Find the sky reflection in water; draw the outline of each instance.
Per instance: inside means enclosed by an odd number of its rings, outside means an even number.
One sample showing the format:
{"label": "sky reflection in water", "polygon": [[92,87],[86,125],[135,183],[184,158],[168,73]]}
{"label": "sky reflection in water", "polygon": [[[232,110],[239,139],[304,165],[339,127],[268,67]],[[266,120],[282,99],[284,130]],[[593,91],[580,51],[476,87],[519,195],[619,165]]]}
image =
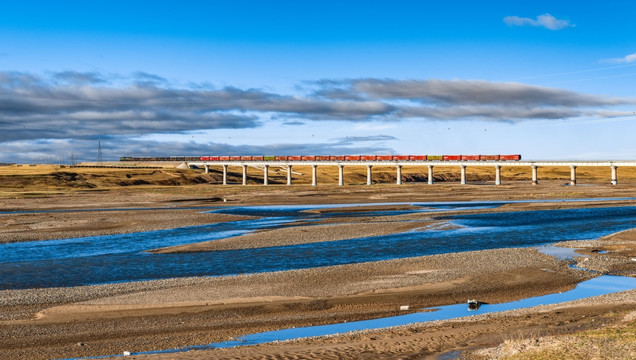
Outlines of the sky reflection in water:
{"label": "sky reflection in water", "polygon": [[312,337],[340,334],[357,331],[376,329],[440,320],[445,320],[505,311],[560,303],[607,294],[636,289],[636,278],[612,276],[605,275],[579,283],[576,288],[566,292],[529,298],[511,302],[498,304],[483,304],[476,310],[468,310],[467,304],[457,304],[424,309],[420,312],[397,316],[368,320],[308,327],[292,328],[246,335],[230,341],[165,350],[136,353],[141,354],[174,353],[187,351],[253,345],[278,341],[282,341]]}
{"label": "sky reflection in water", "polygon": [[[466,251],[511,247],[537,246],[564,240],[589,239],[634,227],[636,223],[636,207],[615,207],[515,212],[451,216],[445,220],[460,227],[448,230],[429,229],[375,237],[267,248],[198,253],[153,255],[143,251],[150,249],[217,239],[244,234],[253,230],[275,227],[287,222],[298,220],[315,220],[326,217],[349,215],[345,213],[319,214],[302,212],[309,209],[334,205],[316,206],[278,206],[229,208],[217,211],[227,213],[266,216],[260,219],[139,233],[46,241],[26,242],[0,245],[0,289],[67,286],[206,275],[212,276],[296,269]],[[385,215],[415,211],[452,210],[471,208],[490,208],[500,206],[503,202],[482,202],[478,203],[451,203],[417,204],[421,209],[395,212],[380,212]],[[357,206],[348,204],[341,207]]]}

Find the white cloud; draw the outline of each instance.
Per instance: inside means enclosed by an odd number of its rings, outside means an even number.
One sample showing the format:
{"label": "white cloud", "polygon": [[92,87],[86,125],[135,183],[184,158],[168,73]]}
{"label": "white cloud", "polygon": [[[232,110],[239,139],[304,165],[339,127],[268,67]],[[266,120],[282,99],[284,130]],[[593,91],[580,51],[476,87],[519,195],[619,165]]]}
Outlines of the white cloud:
{"label": "white cloud", "polygon": [[571,24],[569,20],[564,20],[558,19],[551,15],[546,13],[547,14],[540,15],[535,19],[530,18],[526,18],[515,16],[510,16],[504,17],[503,21],[510,26],[526,26],[543,27],[550,30],[562,30],[562,29],[576,26],[573,24]]}
{"label": "white cloud", "polygon": [[[363,135],[348,138],[349,143],[329,142],[319,145],[285,144],[238,147],[228,144],[216,144],[216,149],[234,153],[281,153],[284,148],[289,154],[334,153],[390,152],[383,143],[393,141],[390,134],[365,136],[363,132],[382,132],[403,127],[397,121],[429,121],[486,120],[500,122],[517,122],[526,120],[575,119],[585,116],[612,114],[616,106],[636,104],[636,99],[610,97],[580,93],[568,90],[509,82],[493,82],[481,80],[403,80],[370,78],[316,81],[316,91],[301,95],[293,95],[227,86],[222,88],[189,86],[179,87],[152,74],[136,74],[132,83],[112,84],[109,76],[98,73],[63,72],[42,76],[35,74],[0,71],[0,160],[16,161],[40,158],[48,153],[63,156],[72,152],[83,154],[94,153],[97,141],[102,141],[105,154],[112,158],[128,154],[153,155],[197,153],[202,144],[190,143],[194,133],[200,131],[233,131],[243,133],[260,128],[269,123],[300,126],[304,129],[323,126],[332,129],[332,125],[320,125],[326,121],[355,122],[354,130]],[[160,134],[186,135],[186,146],[163,146],[155,141],[144,142],[139,137]],[[298,138],[291,129],[286,129],[289,138]],[[24,150],[24,144],[31,144],[32,148]]]}
{"label": "white cloud", "polygon": [[636,53],[633,53],[621,58],[614,58],[602,60],[605,62],[616,63],[632,63],[636,62]]}

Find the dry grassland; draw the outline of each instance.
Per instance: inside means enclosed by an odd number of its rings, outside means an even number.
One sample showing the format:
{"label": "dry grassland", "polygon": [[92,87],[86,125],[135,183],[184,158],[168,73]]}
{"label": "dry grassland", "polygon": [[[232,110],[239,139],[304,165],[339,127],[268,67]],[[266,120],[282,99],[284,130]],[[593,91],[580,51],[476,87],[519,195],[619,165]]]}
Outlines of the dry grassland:
{"label": "dry grassland", "polygon": [[[138,169],[65,167],[52,165],[29,165],[0,167],[0,194],[26,192],[53,192],[65,190],[105,190],[125,187],[146,188],[144,189],[203,184],[222,184],[222,167],[212,166],[208,175],[201,170],[184,170],[176,169],[176,164],[170,163],[159,169]],[[610,169],[605,167],[578,167],[577,172],[577,183],[582,185],[587,184],[607,184],[610,180]],[[467,167],[467,182],[477,184],[486,184],[494,182],[494,166]],[[531,167],[501,167],[502,182],[529,182],[531,178]],[[559,181],[568,182],[570,178],[570,167],[539,167],[539,181]],[[434,168],[434,182],[443,184],[459,182],[460,173],[458,166],[439,166]],[[366,166],[345,166],[344,171],[344,185],[366,185]],[[404,166],[402,170],[402,180],[404,184],[427,182],[427,168],[422,166]],[[396,184],[396,168],[387,166],[375,166],[373,170],[373,184]],[[319,186],[338,186],[338,168],[334,166],[319,166],[317,177]],[[294,166],[292,180],[294,185],[311,185],[311,166]],[[268,176],[270,185],[284,185],[287,181],[287,168],[277,167],[270,167]],[[263,169],[247,167],[247,185],[263,185]],[[636,183],[636,168],[625,168],[618,169],[619,183]],[[242,183],[242,167],[229,167],[228,180],[230,185]],[[131,164],[135,166],[155,166],[159,164]]]}

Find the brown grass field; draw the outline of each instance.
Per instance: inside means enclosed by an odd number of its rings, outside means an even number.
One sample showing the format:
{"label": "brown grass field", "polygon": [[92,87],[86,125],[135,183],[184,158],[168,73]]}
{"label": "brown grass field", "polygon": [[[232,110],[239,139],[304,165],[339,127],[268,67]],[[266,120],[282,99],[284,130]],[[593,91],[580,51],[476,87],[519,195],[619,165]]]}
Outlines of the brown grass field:
{"label": "brown grass field", "polygon": [[[202,170],[178,170],[175,163],[156,163],[154,164],[130,164],[134,166],[162,166],[158,169],[110,168],[73,167],[54,165],[14,165],[0,167],[0,196],[43,192],[107,190],[127,187],[145,189],[204,184],[222,184],[222,167],[212,166],[208,175]],[[610,184],[610,169],[605,167],[578,167],[577,172],[577,185],[597,184],[595,185]],[[493,185],[495,172],[492,166],[467,167],[467,183],[474,185]],[[501,176],[504,185],[530,182],[532,170],[528,167],[502,167]],[[570,167],[540,167],[538,171],[539,181],[568,183],[570,178]],[[434,181],[438,184],[459,184],[460,173],[458,166],[439,166],[434,168]],[[420,166],[404,166],[402,170],[402,180],[404,184],[427,184],[427,168]],[[366,166],[346,166],[344,172],[344,185],[366,185]],[[319,166],[317,178],[319,187],[337,186],[338,178],[338,170],[336,166]],[[392,167],[378,167],[373,167],[373,184],[391,185],[396,183],[396,169]],[[311,185],[311,166],[293,166],[292,185]],[[286,169],[275,167],[269,167],[269,185],[286,185]],[[618,168],[618,184],[627,184],[636,183],[636,167],[634,168]],[[247,185],[263,185],[263,169],[249,167],[247,173]],[[238,167],[230,167],[228,173],[228,185],[240,185],[242,181],[242,169]],[[117,166],[121,163],[108,163],[107,165]]]}

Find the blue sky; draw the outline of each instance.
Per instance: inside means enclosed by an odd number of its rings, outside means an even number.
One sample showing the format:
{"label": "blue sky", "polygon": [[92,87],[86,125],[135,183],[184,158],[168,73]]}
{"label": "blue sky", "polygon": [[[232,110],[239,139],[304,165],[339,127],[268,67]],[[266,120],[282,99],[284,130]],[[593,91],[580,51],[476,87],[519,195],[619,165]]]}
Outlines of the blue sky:
{"label": "blue sky", "polygon": [[298,154],[349,154],[372,153],[417,154],[519,153],[529,159],[636,159],[633,136],[636,132],[636,33],[632,26],[636,5],[633,1],[391,1],[275,1],[190,1],[28,2],[6,1],[0,14],[0,161],[31,162],[47,157],[68,158],[71,153],[86,161],[95,160],[99,140],[105,160],[129,155]]}

